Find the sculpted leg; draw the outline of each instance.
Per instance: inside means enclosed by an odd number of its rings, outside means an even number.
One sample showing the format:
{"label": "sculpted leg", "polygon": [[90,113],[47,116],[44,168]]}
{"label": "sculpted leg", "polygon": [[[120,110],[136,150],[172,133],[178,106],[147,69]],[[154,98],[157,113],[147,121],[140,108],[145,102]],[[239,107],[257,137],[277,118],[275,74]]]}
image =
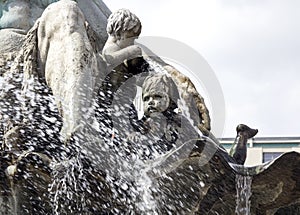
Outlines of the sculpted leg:
{"label": "sculpted leg", "polygon": [[[83,14],[75,2],[66,0],[51,4],[44,12],[39,21],[38,38],[39,56],[40,54],[41,75],[44,75],[48,85],[52,90],[54,95],[60,112],[63,118],[63,123],[62,134],[64,138],[69,138],[71,134],[89,124],[93,116],[92,105],[96,83],[99,82],[99,73],[105,74],[103,67],[92,47],[88,38],[86,31],[86,26],[85,19]],[[98,69],[102,66],[102,72]]]}
{"label": "sculpted leg", "polygon": [[230,155],[235,159],[238,164],[244,164],[246,159],[247,153],[247,140],[253,137],[257,134],[258,130],[257,129],[253,129],[243,124],[239,124],[236,129],[237,133],[237,136],[234,144],[230,151]]}

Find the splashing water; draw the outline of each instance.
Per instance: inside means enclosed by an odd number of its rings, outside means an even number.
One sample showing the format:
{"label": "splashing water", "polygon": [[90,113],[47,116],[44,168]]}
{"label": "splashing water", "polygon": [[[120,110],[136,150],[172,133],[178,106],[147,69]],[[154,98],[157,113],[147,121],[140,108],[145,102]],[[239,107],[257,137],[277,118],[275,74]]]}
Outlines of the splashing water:
{"label": "splashing water", "polygon": [[139,194],[139,199],[136,203],[137,206],[139,210],[143,214],[151,214],[155,215],[158,214],[156,210],[157,208],[157,203],[153,196],[152,190],[156,189],[155,188],[155,185],[153,179],[148,175],[148,171],[151,170],[151,166],[145,166],[145,167],[141,169],[135,180],[135,181],[137,188],[136,188]]}
{"label": "splashing water", "polygon": [[51,202],[53,210],[53,213],[57,215],[63,212],[79,212],[84,210],[85,206],[85,198],[83,190],[84,190],[84,183],[78,183],[85,180],[85,176],[83,170],[83,164],[78,154],[76,156],[58,163],[52,163],[53,173],[53,179],[54,179],[52,183],[49,187],[50,195],[52,195]]}
{"label": "splashing water", "polygon": [[[138,211],[138,214],[159,214],[159,207],[158,202],[160,202],[156,194],[160,194],[159,185],[154,176],[160,176],[161,172],[169,172],[179,165],[176,161],[180,158],[182,159],[188,156],[194,144],[195,139],[190,139],[190,136],[180,139],[180,144],[170,151],[163,154],[157,155],[146,161],[142,159],[133,160],[129,159],[126,152],[122,152],[121,147],[124,140],[119,140],[116,145],[110,145],[103,140],[95,140],[101,137],[90,135],[85,132],[80,143],[74,143],[78,149],[68,157],[62,154],[58,154],[58,158],[59,162],[53,161],[50,166],[52,183],[49,186],[48,193],[52,211],[52,214],[99,214],[100,209],[95,212],[88,209],[94,207],[96,202],[101,205],[101,209],[118,213],[117,209],[112,208],[115,202],[125,206],[126,212]],[[53,103],[50,97],[46,99],[43,104],[36,103],[35,97],[46,94],[42,88],[37,93],[33,80],[27,80],[33,82],[28,84],[31,88],[27,89],[27,96],[31,105],[26,113],[30,119],[37,115],[35,110],[40,110],[39,114],[46,121],[45,126],[40,126],[41,134],[47,133],[44,142],[51,144],[56,137],[52,133],[58,133],[57,119],[47,115],[47,111],[43,105],[50,105],[50,113],[55,112]],[[110,186],[112,195],[116,195],[112,201],[106,204],[95,200],[102,199],[101,193],[108,194],[101,185],[101,182],[90,181],[99,178],[89,171],[91,163],[96,170],[107,170],[106,181]],[[194,125],[195,123],[190,116],[188,105],[183,100],[181,105],[182,113],[186,120],[181,122],[181,128],[190,129],[195,131],[195,137],[208,140],[212,142],[209,137],[204,137]],[[149,70],[153,72],[167,73],[162,67],[152,61],[147,61],[150,65]],[[17,95],[22,93],[14,91],[20,107],[25,106],[23,97]],[[80,154],[84,149],[88,155],[83,158]],[[0,76],[0,86],[4,81]],[[10,207],[17,211],[16,205]],[[35,121],[40,124],[40,117]],[[17,197],[16,191],[11,196]],[[10,85],[8,85],[7,91],[11,90]],[[47,139],[51,135],[53,136],[51,140]],[[97,196],[91,200],[90,196]],[[88,157],[89,163],[84,159]],[[37,144],[32,140],[32,145]],[[41,110],[35,107],[42,107]],[[120,115],[125,115],[121,111]],[[116,146],[116,150],[111,149]],[[18,199],[14,199],[16,204]],[[110,176],[113,180],[109,180]]]}
{"label": "splashing water", "polygon": [[251,192],[252,176],[244,176],[236,174],[236,189],[237,193],[236,202],[236,208],[235,213],[238,215],[250,215],[250,208],[251,204],[250,199],[252,193]]}

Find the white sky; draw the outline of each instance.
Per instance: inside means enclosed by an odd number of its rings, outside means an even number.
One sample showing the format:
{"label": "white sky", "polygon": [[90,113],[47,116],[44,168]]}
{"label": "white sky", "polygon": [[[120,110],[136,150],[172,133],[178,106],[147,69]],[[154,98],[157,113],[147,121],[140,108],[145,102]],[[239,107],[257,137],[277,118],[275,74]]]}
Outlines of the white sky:
{"label": "white sky", "polygon": [[222,87],[226,105],[226,125],[223,136],[228,137],[235,136],[235,128],[237,124],[244,123],[259,129],[258,136],[300,136],[300,12],[300,0],[294,0],[180,0],[153,0],[149,1],[133,0],[103,0],[112,11],[122,8],[128,8],[139,17],[142,23],[143,27],[141,36],[162,36],[178,40],[197,50],[207,61],[214,71]]}

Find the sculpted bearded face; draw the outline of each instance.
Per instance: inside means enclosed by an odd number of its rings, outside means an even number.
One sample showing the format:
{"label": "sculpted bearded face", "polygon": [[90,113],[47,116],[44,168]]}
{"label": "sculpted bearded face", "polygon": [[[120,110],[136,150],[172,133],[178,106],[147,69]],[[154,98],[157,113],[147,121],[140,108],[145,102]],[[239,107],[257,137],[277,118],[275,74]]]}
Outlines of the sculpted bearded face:
{"label": "sculpted bearded face", "polygon": [[155,88],[143,94],[143,105],[144,113],[146,116],[150,116],[150,114],[157,112],[163,112],[168,108],[170,103],[170,99],[167,93],[161,89],[157,88]]}

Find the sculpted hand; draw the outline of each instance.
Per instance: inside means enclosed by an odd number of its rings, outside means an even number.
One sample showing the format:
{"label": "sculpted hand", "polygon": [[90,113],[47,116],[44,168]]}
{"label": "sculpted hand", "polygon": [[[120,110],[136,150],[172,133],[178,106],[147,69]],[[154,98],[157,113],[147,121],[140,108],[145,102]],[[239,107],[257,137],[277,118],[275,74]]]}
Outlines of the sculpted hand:
{"label": "sculpted hand", "polygon": [[137,45],[131,45],[133,46],[129,46],[128,49],[129,54],[130,58],[134,58],[138,57],[142,55],[142,49]]}

